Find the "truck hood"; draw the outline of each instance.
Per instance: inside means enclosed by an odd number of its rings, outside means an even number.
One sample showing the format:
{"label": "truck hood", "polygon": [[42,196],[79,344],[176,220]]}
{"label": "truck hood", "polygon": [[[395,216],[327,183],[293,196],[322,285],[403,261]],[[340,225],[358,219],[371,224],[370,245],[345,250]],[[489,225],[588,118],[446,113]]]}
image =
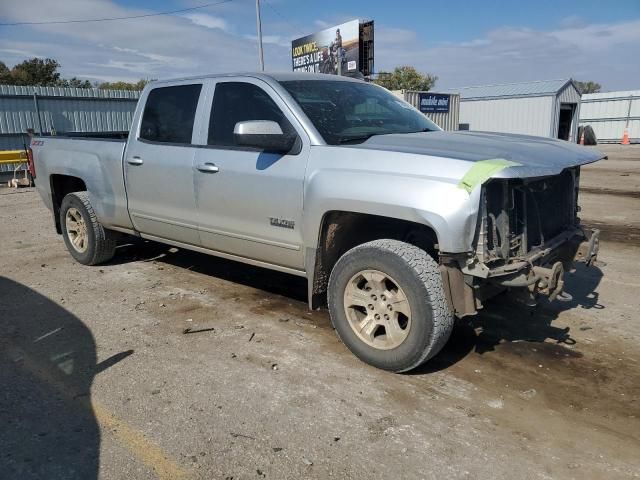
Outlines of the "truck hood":
{"label": "truck hood", "polygon": [[581,146],[570,142],[542,137],[486,132],[452,132],[438,131],[432,132],[373,136],[363,143],[349,146],[358,149],[370,149],[424,155],[473,162],[495,159],[502,159],[519,164],[502,170],[494,176],[504,178],[521,178],[535,176],[556,175],[566,168],[591,163],[607,157],[603,153],[595,149]]}

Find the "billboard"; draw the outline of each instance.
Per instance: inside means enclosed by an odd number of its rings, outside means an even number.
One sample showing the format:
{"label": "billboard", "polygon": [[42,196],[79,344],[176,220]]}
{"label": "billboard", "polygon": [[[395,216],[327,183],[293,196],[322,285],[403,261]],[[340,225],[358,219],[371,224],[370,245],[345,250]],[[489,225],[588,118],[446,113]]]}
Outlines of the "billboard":
{"label": "billboard", "polygon": [[450,96],[448,94],[426,93],[419,93],[419,110],[423,113],[449,113]]}
{"label": "billboard", "polygon": [[353,20],[292,41],[292,63],[293,71],[300,72],[352,75],[360,72],[360,20]]}

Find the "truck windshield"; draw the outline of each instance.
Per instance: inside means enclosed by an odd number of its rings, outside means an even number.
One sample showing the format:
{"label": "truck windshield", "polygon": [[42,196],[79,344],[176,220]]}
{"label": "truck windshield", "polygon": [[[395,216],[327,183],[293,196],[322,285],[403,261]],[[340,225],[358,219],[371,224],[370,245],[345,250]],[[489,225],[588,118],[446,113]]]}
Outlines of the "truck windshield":
{"label": "truck windshield", "polygon": [[441,129],[424,115],[386,90],[374,85],[360,82],[336,81],[301,80],[299,81],[281,81],[281,85],[288,91],[306,114],[327,143],[331,145],[354,143],[362,143],[372,136],[399,133],[410,133],[436,131]]}

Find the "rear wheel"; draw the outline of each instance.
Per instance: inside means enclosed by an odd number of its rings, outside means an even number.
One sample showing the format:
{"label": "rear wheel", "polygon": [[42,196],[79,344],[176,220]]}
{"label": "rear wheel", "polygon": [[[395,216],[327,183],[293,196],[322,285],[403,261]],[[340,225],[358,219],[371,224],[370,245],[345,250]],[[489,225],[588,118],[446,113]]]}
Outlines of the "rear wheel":
{"label": "rear wheel", "polygon": [[446,301],[440,272],[436,263],[424,250],[398,240],[377,240],[352,248],[340,258],[334,267],[329,280],[328,297],[332,322],[340,338],[355,355],[365,362],[379,368],[396,372],[411,370],[435,355],[446,343],[453,327],[453,316]]}
{"label": "rear wheel", "polygon": [[104,228],[98,221],[92,206],[87,192],[75,192],[66,195],[63,199],[60,210],[60,223],[65,244],[71,255],[80,263],[87,265],[94,265],[106,262],[112,258],[115,252],[117,234]]}

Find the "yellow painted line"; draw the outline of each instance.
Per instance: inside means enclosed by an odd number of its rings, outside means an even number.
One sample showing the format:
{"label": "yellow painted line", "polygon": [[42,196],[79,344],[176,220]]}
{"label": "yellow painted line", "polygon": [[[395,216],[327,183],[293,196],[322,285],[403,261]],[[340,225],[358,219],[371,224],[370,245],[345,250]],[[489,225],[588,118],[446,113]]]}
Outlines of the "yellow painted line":
{"label": "yellow painted line", "polygon": [[97,420],[101,426],[107,429],[114,435],[142,462],[153,469],[160,480],[183,479],[187,478],[187,473],[178,465],[169,459],[165,453],[159,448],[149,442],[142,433],[130,426],[125,422],[117,417],[100,404],[94,401],[93,404],[93,410]]}
{"label": "yellow painted line", "polygon": [[23,357],[21,364],[28,371],[40,379],[58,390],[65,400],[93,412],[97,421],[101,427],[116,437],[136,458],[154,471],[160,480],[178,480],[190,478],[187,471],[169,458],[162,449],[152,443],[140,432],[96,401],[91,401],[81,392],[57,378],[56,372],[52,375],[52,364],[45,367],[22,351],[12,350],[9,356],[14,357],[18,355]]}

